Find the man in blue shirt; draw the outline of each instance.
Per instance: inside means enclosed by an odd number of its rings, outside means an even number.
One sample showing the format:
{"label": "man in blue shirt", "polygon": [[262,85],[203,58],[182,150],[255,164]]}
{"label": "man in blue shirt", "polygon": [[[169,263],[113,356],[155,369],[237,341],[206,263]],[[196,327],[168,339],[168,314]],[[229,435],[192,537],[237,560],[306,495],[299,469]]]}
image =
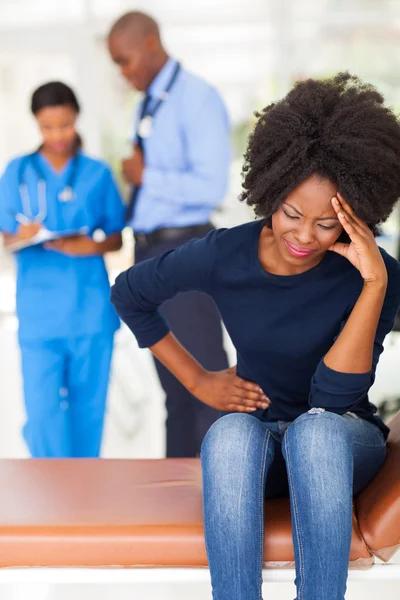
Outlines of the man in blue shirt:
{"label": "man in blue shirt", "polygon": [[[222,201],[227,188],[230,159],[230,127],[225,107],[217,91],[207,83],[183,69],[175,59],[169,57],[162,44],[158,25],[151,17],[140,12],[129,12],[113,25],[108,38],[108,45],[111,56],[125,78],[135,89],[145,92],[136,117],[132,156],[122,162],[125,179],[132,185],[132,193],[127,212],[127,221],[135,233],[135,264],[177,247],[194,238],[204,237],[213,228],[210,222],[210,214]],[[207,364],[210,370],[226,369],[228,365],[223,345],[220,317],[212,301],[202,293],[189,291],[163,303],[162,311],[178,339],[198,360]],[[156,361],[157,371],[166,394],[167,418],[167,457],[188,457],[198,455],[203,437],[219,413],[195,399],[162,364]]]}

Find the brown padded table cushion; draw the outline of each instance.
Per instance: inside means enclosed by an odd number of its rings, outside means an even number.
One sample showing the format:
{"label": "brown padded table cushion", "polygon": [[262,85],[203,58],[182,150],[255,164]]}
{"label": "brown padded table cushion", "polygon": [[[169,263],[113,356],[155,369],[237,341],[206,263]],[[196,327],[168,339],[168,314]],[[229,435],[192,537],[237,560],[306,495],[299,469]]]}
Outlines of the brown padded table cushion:
{"label": "brown padded table cushion", "polygon": [[[129,460],[29,460],[0,460],[0,566],[206,566],[207,562],[203,535],[200,463],[197,459]],[[293,561],[289,503],[286,498],[266,502],[265,560],[270,563]],[[371,559],[354,520],[351,560]]]}
{"label": "brown padded table cushion", "polygon": [[400,547],[400,413],[388,424],[391,430],[388,441],[388,451],[386,460],[382,468],[373,480],[358,497],[356,502],[359,523],[362,534],[368,546],[375,555],[385,561],[389,560]]}

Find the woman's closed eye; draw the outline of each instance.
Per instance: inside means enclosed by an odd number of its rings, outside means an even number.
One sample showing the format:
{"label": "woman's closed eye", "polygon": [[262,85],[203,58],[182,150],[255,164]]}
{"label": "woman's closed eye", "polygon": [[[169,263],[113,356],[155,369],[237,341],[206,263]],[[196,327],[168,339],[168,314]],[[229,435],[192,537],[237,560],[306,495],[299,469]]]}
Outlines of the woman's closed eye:
{"label": "woman's closed eye", "polygon": [[337,225],[332,225],[330,226],[319,224],[319,227],[324,230],[331,230],[335,228],[336,226]]}
{"label": "woman's closed eye", "polygon": [[[336,226],[337,225],[332,225],[330,226],[326,225],[318,224],[319,227],[324,230],[331,230],[335,228]],[[299,216],[288,214],[284,209],[283,211],[286,217],[292,220],[297,219],[299,219]]]}
{"label": "woman's closed eye", "polygon": [[293,215],[291,215],[284,210],[285,211],[283,211],[287,218],[288,217],[290,219],[297,219],[300,217]]}

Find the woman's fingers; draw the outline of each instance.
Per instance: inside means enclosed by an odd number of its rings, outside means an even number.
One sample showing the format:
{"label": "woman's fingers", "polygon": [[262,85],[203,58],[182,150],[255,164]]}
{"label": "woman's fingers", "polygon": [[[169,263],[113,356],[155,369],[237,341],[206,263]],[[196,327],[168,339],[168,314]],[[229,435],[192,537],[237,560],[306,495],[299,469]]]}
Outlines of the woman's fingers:
{"label": "woman's fingers", "polygon": [[233,404],[237,406],[256,409],[256,408],[263,409],[265,409],[264,410],[268,408],[270,404],[270,400],[264,401],[256,401],[248,399],[241,399],[233,396],[229,399],[231,404]]}
{"label": "woman's fingers", "polygon": [[341,208],[341,210],[348,214],[350,217],[356,221],[358,221],[358,219],[354,212],[352,208],[345,200],[340,194],[338,191],[336,199]]}
{"label": "woman's fingers", "polygon": [[352,208],[346,201],[342,195],[338,192],[337,193],[337,199],[342,206],[352,214],[354,214],[354,212]]}
{"label": "woman's fingers", "polygon": [[352,207],[348,204],[338,191],[336,200],[338,201],[336,205],[340,207],[340,212],[344,213],[345,217],[347,218],[350,223],[358,229],[360,233],[370,233],[370,230],[366,223],[359,218],[355,213]]}
{"label": "woman's fingers", "polygon": [[252,404],[250,405],[239,403],[230,402],[232,403],[228,404],[226,409],[229,410],[240,412],[253,412],[258,409],[260,409],[264,410],[268,408],[269,404],[265,406],[264,405],[260,406]]}
{"label": "woman's fingers", "polygon": [[[226,410],[231,410],[239,412],[253,412],[258,409],[265,409],[269,407],[270,401],[259,386],[254,383],[237,376],[233,377],[229,388],[227,391],[229,398],[229,403],[226,407]],[[231,374],[233,370],[229,370]]]}
{"label": "woman's fingers", "polygon": [[266,401],[268,398],[263,393],[255,392],[234,387],[231,393],[232,396],[239,399],[240,400],[249,400],[254,402],[261,401]]}
{"label": "woman's fingers", "polygon": [[233,411],[243,413],[251,413],[256,411],[257,409],[256,407],[252,408],[250,408],[239,405],[230,404],[227,408],[228,411]]}
{"label": "woman's fingers", "polygon": [[340,242],[336,242],[336,243],[329,247],[329,250],[337,253],[344,257],[346,257],[348,252],[349,246],[349,244],[347,244]]}
{"label": "woman's fingers", "polygon": [[58,239],[47,242],[46,245],[47,247],[60,249],[62,248],[64,244],[64,240],[60,239],[56,240]]}
{"label": "woman's fingers", "polygon": [[260,401],[264,402],[268,400],[262,389],[256,384],[249,382],[238,377],[236,377],[234,381],[234,386],[232,391],[232,395],[241,399],[246,399],[256,401]]}
{"label": "woman's fingers", "polygon": [[355,224],[356,222],[354,218],[354,214],[352,212],[351,208],[345,202],[340,200],[338,197],[334,197],[333,199],[332,197],[332,204],[335,210],[339,215],[341,214],[347,217],[348,221]]}
{"label": "woman's fingers", "polygon": [[263,402],[237,398],[235,397],[230,397],[229,402],[224,410],[229,410],[241,412],[253,412],[258,409],[266,410],[270,405],[271,402],[268,400]]}
{"label": "woman's fingers", "polygon": [[244,390],[261,394],[263,394],[263,392],[261,388],[256,384],[245,380],[237,376],[236,376],[233,381],[234,386],[238,388]]}
{"label": "woman's fingers", "polygon": [[338,215],[339,221],[348,235],[349,235],[351,238],[354,234],[359,233],[354,225],[344,213],[345,212],[338,212]]}
{"label": "woman's fingers", "polygon": [[[233,403],[240,406],[244,407],[253,408],[259,408],[266,409],[270,405],[270,401],[265,394],[261,391],[254,391],[244,388],[246,387],[235,386],[232,391],[230,397]],[[261,390],[256,385],[256,389]]]}
{"label": "woman's fingers", "polygon": [[363,236],[365,230],[347,209],[345,209],[343,205],[341,205],[337,198],[333,198],[332,203],[337,213],[339,221],[342,226],[346,232],[350,237],[354,237],[356,235]]}

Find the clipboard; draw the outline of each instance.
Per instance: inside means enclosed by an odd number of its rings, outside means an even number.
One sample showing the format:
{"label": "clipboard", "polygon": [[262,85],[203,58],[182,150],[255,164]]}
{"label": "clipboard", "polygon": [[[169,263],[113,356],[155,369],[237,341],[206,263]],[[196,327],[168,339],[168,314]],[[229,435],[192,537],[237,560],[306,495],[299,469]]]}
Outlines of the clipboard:
{"label": "clipboard", "polygon": [[44,243],[65,237],[86,235],[89,231],[89,227],[84,227],[77,230],[73,229],[60,231],[51,231],[45,228],[41,228],[36,235],[29,239],[25,240],[21,240],[8,245],[3,248],[3,254],[7,254],[14,253],[23,249],[43,244]]}

